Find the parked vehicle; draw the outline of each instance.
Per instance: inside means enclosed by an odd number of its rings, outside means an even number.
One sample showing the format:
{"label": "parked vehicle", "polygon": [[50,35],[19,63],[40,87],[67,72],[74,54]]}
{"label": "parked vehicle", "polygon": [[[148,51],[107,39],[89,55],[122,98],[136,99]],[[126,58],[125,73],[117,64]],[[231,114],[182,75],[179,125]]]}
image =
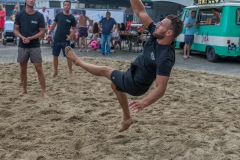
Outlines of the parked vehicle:
{"label": "parked vehicle", "polygon": [[[220,0],[210,0],[207,2],[213,2],[211,3],[193,5],[185,8],[182,13],[181,18],[184,22],[189,16],[191,11],[194,10],[196,11],[196,21],[199,26],[195,27],[194,42],[191,48],[191,51],[195,51],[200,52],[206,54],[208,61],[212,62],[216,62],[219,57],[227,58],[225,57],[240,57],[240,2],[236,1],[232,2],[225,0],[224,2]],[[182,32],[176,39],[176,47],[180,48],[184,48],[184,37],[186,26],[184,26]],[[215,7],[218,11],[220,16],[220,22],[218,25],[214,20],[214,16],[212,10]],[[199,2],[203,3],[206,1],[201,1]]]}

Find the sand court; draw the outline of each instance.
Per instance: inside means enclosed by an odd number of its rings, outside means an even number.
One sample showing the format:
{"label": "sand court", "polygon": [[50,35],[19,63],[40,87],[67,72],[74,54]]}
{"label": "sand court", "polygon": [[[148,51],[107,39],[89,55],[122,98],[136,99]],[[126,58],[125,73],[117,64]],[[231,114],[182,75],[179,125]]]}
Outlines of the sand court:
{"label": "sand court", "polygon": [[[67,65],[65,60],[61,60],[59,64],[59,72],[57,77],[52,78],[52,62],[44,62],[43,67],[46,78],[46,87],[49,98],[44,100],[41,95],[41,91],[34,66],[29,63],[28,72],[28,94],[21,96],[17,95],[21,90],[19,71],[19,64],[15,63],[0,64],[0,86],[0,159],[6,160],[13,159],[35,159],[39,160],[56,159],[60,160],[71,159],[75,160],[82,159],[91,159],[132,160],[139,159],[143,160],[178,159],[210,160],[229,159],[240,159],[240,79],[218,75],[184,70],[173,68],[167,90],[163,98],[136,114],[130,112],[135,123],[126,131],[119,134],[118,130],[122,119],[122,110],[110,86],[110,81],[103,77],[97,77],[90,74],[79,67],[73,66],[74,77],[69,79]],[[129,67],[130,61],[89,58],[82,58],[87,62],[98,65],[104,65],[124,71]],[[139,100],[143,97],[128,96],[129,100]],[[147,94],[155,87],[154,83]]]}

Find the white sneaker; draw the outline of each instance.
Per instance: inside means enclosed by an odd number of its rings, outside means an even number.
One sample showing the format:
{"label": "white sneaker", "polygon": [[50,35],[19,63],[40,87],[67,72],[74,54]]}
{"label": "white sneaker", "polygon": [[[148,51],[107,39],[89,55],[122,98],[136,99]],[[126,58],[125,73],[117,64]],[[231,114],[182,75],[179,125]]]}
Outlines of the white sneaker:
{"label": "white sneaker", "polygon": [[187,59],[189,57],[187,56],[183,56],[184,59]]}

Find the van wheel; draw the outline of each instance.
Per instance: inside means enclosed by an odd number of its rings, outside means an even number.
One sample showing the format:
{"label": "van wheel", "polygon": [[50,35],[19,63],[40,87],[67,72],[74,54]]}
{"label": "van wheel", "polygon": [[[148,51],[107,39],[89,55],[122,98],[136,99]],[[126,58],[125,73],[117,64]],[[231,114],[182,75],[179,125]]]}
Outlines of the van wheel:
{"label": "van wheel", "polygon": [[218,60],[218,56],[216,53],[215,55],[215,51],[213,47],[211,46],[210,45],[207,49],[207,54],[206,52],[207,60],[210,62],[217,62]]}

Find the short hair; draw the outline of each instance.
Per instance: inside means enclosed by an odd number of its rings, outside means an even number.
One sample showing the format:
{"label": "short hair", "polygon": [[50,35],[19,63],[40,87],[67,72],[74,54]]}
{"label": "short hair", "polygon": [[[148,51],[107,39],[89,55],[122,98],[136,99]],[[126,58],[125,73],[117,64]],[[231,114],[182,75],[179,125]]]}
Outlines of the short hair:
{"label": "short hair", "polygon": [[111,14],[110,11],[105,12]]}
{"label": "short hair", "polygon": [[213,9],[211,10],[218,11],[218,9],[216,8],[211,8]]}
{"label": "short hair", "polygon": [[192,12],[196,13],[196,10],[192,10],[191,13],[194,13]]}
{"label": "short hair", "polygon": [[168,28],[173,31],[173,35],[174,39],[179,36],[182,31],[183,27],[183,22],[178,16],[171,14],[169,15],[168,15],[165,17],[171,21],[171,22]]}
{"label": "short hair", "polygon": [[65,0],[64,2],[63,0],[63,5],[67,2],[68,4],[69,2],[71,7],[71,2],[72,1],[67,0]]}
{"label": "short hair", "polygon": [[85,16],[86,12],[85,10],[81,10],[81,11]]}

